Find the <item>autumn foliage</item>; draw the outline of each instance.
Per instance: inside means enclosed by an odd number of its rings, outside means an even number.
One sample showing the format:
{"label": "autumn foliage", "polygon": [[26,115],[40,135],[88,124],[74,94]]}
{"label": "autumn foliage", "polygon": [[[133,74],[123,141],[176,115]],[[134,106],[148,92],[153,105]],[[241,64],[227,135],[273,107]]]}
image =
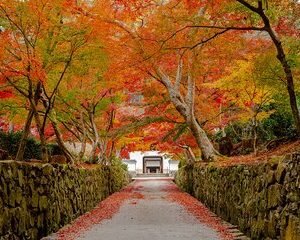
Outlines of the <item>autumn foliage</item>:
{"label": "autumn foliage", "polygon": [[[108,164],[112,156],[127,157],[130,151],[155,149],[172,153],[180,157],[191,157],[186,150],[191,149],[197,158],[208,160],[218,159],[217,142],[227,134],[235,144],[245,145],[246,140],[251,142],[250,149],[255,152],[268,141],[280,136],[266,126],[283,113],[290,116],[288,124],[293,129],[294,137],[300,133],[300,119],[298,107],[299,51],[299,20],[300,4],[294,1],[247,1],[241,0],[191,1],[142,1],[138,0],[124,1],[84,1],[50,0],[8,1],[0,0],[0,111],[1,121],[7,124],[11,123],[24,132],[17,156],[18,161],[23,158],[27,136],[33,135],[41,141],[42,157],[45,162],[50,159],[46,146],[48,142],[56,142],[70,163],[79,162],[83,159]],[[72,151],[66,146],[67,142],[77,143],[77,151]],[[240,130],[232,126],[242,126]]]}

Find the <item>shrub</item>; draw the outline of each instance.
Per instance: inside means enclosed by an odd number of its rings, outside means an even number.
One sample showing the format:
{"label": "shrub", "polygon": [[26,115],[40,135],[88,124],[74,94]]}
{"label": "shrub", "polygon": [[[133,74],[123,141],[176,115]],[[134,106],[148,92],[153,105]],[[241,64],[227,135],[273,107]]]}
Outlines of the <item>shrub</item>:
{"label": "shrub", "polygon": [[[10,157],[15,158],[18,150],[22,135],[22,131],[14,132],[10,132],[12,133],[0,131],[0,149],[6,150],[10,156]],[[35,139],[31,137],[30,136],[27,140],[25,149],[24,158],[25,160],[32,159],[41,159],[41,152],[40,143]],[[48,148],[49,154],[54,155],[61,155],[62,153],[58,145],[56,144],[47,144]]]}
{"label": "shrub", "polygon": [[47,145],[48,150],[50,155],[63,155],[63,153],[59,146],[56,144],[51,143]]}
{"label": "shrub", "polygon": [[111,185],[110,189],[111,193],[114,192],[115,192],[123,188],[124,184],[126,185],[128,182],[128,178],[127,165],[124,164],[120,159],[113,157],[111,161],[110,174],[110,181]]}
{"label": "shrub", "polygon": [[269,132],[269,134],[272,134],[273,138],[281,138],[285,137],[289,139],[290,139],[296,136],[296,129],[294,125],[293,124],[293,120],[292,115],[288,112],[283,111],[279,111],[270,115],[270,117],[264,120],[262,124],[266,132]]}

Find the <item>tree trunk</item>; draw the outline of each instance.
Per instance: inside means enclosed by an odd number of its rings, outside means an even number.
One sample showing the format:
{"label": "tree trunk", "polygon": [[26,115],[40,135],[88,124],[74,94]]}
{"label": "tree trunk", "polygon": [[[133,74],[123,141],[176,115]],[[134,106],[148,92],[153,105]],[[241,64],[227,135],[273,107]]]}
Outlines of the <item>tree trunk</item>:
{"label": "tree trunk", "polygon": [[92,160],[94,161],[95,159],[97,148],[99,145],[99,136],[98,132],[97,127],[94,120],[94,114],[93,112],[89,112],[90,124],[91,122],[92,129],[91,129],[93,132],[94,137],[93,142],[92,155]]}
{"label": "tree trunk", "polygon": [[110,160],[113,156],[113,155],[115,148],[115,142],[116,141],[112,140],[110,148],[110,151],[108,155]]}
{"label": "tree trunk", "polygon": [[108,145],[106,137],[101,137],[101,139],[99,139],[98,144],[99,151],[100,151],[98,155],[98,162],[104,165],[107,165],[107,143]]}
{"label": "tree trunk", "polygon": [[30,98],[30,102],[33,113],[35,120],[37,128],[39,133],[41,144],[41,157],[43,162],[49,162],[49,158],[48,151],[46,143],[46,140],[44,130],[42,127],[42,123],[41,123],[39,114],[38,113],[36,104]]}
{"label": "tree trunk", "polygon": [[195,83],[193,78],[189,74],[188,79],[188,89],[184,98],[180,91],[180,84],[182,77],[182,61],[179,61],[176,78],[174,84],[171,82],[170,77],[160,70],[158,72],[162,81],[167,89],[170,97],[171,102],[172,102],[176,109],[181,115],[185,120],[189,127],[201,151],[202,155],[202,159],[205,161],[213,161],[219,154],[214,148],[206,133],[202,128],[195,117],[194,108]]}
{"label": "tree trunk", "polygon": [[23,160],[26,147],[27,139],[30,132],[30,129],[33,117],[33,112],[31,108],[30,111],[29,110],[25,125],[24,130],[22,134],[21,140],[19,144],[18,151],[16,156],[16,160],[18,161],[22,161]]}
{"label": "tree trunk", "polygon": [[92,149],[90,155],[90,157],[89,157],[92,162],[94,162],[96,154],[97,145],[94,140],[95,139],[90,139],[92,143]]}
{"label": "tree trunk", "polygon": [[297,104],[297,100],[294,88],[294,82],[292,72],[290,67],[286,59],[286,57],[283,51],[282,47],[281,46],[282,51],[277,57],[279,60],[284,70],[286,76],[287,84],[287,89],[289,96],[290,108],[291,106],[292,113],[296,127],[297,131],[297,135],[300,136],[300,119],[299,110]]}
{"label": "tree trunk", "polygon": [[192,150],[189,146],[179,146],[185,149],[185,154],[187,159],[187,163],[190,164],[194,164],[192,163],[196,162],[196,158]]}
{"label": "tree trunk", "polygon": [[204,161],[212,161],[219,155],[220,155],[214,147],[212,143],[208,137],[205,131],[204,131],[196,120],[195,117],[190,124],[190,128],[194,137],[195,137],[197,143],[201,151],[202,157]]}
{"label": "tree trunk", "polygon": [[81,147],[80,152],[79,152],[77,161],[81,161],[83,159],[86,149],[86,138],[87,136],[85,124],[83,116],[83,114],[81,111],[80,115],[80,119],[82,127],[82,133],[80,139],[81,143]]}
{"label": "tree trunk", "polygon": [[13,122],[11,122],[9,123],[9,127],[8,131],[9,133],[13,133],[14,131],[14,126]]}
{"label": "tree trunk", "polygon": [[79,153],[77,159],[78,162],[82,160],[86,151],[86,140],[85,138],[81,140],[81,148]]}
{"label": "tree trunk", "polygon": [[[21,139],[18,149],[17,156],[16,154],[16,159],[17,161],[21,161],[23,160],[26,147],[27,139],[30,132],[30,129],[31,125],[34,115],[34,111],[32,107],[31,107],[28,113],[23,133]],[[41,92],[41,83],[38,83],[35,90],[33,98],[35,105],[37,105],[40,98]]]}
{"label": "tree trunk", "polygon": [[255,155],[257,155],[257,137],[258,139],[257,132],[257,121],[255,117],[253,120],[253,150]]}
{"label": "tree trunk", "polygon": [[285,52],[282,46],[282,43],[276,33],[273,29],[270,23],[270,19],[269,18],[265,13],[262,0],[257,1],[259,4],[257,8],[251,5],[245,1],[243,0],[236,0],[240,3],[246,7],[250,10],[256,13],[260,16],[264,23],[264,30],[268,33],[274,44],[276,48],[277,52],[277,58],[281,64],[283,68],[285,75],[287,83],[287,89],[289,96],[290,107],[291,107],[293,117],[296,127],[297,131],[297,135],[300,136],[300,119],[299,110],[297,104],[297,100],[294,88],[294,81],[292,71],[290,66],[286,58]]}
{"label": "tree trunk", "polygon": [[39,130],[39,134],[41,143],[41,155],[42,161],[47,163],[48,161],[49,163],[49,156],[47,146],[47,144],[44,132]]}
{"label": "tree trunk", "polygon": [[43,131],[39,131],[39,133],[41,144],[41,155],[42,161],[47,163],[48,161],[49,163],[49,156],[47,146],[47,144],[44,132]]}
{"label": "tree trunk", "polygon": [[56,114],[53,109],[52,111],[51,118],[50,118],[52,126],[54,130],[56,136],[56,140],[58,145],[62,151],[64,155],[70,163],[74,164],[74,158],[70,151],[69,151],[65,145],[58,127],[57,124]]}
{"label": "tree trunk", "polygon": [[269,23],[270,22],[266,22],[266,27],[269,34],[276,48],[277,52],[277,58],[281,64],[283,68],[285,75],[287,83],[287,89],[289,96],[290,108],[291,106],[292,113],[296,127],[298,136],[300,136],[300,119],[299,110],[297,104],[297,100],[295,92],[294,81],[293,76],[290,65],[289,64],[286,58],[286,56],[281,42],[271,27]]}
{"label": "tree trunk", "polygon": [[61,136],[61,134],[56,124],[52,123],[52,125],[54,129],[56,137],[56,140],[58,145],[62,151],[64,155],[71,164],[74,164],[74,158],[72,154],[70,152],[66,147]]}

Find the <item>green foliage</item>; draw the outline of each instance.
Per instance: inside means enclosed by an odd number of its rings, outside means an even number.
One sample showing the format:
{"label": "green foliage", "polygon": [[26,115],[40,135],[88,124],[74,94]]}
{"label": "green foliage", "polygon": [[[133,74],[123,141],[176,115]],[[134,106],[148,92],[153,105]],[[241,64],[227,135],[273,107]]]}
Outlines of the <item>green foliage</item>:
{"label": "green foliage", "polygon": [[294,125],[293,124],[293,119],[292,114],[284,111],[278,111],[274,113],[268,118],[263,121],[263,127],[268,134],[269,134],[271,139],[278,138],[286,137],[286,138],[290,139],[296,136],[296,129]]}
{"label": "green foliage", "polygon": [[185,124],[178,124],[172,129],[164,136],[163,135],[162,141],[165,142],[169,140],[171,137],[173,141],[175,141],[179,138],[184,134],[190,131],[189,130],[188,124],[184,123]]}
{"label": "green foliage", "polygon": [[128,181],[127,165],[126,165],[119,159],[114,157],[111,159],[110,174],[110,185],[111,183],[110,192],[112,193],[118,191],[123,188],[124,185],[127,185]]}
{"label": "green foliage", "polygon": [[[241,142],[242,138],[243,129],[246,127],[247,123],[242,122],[244,123],[237,121],[239,122],[233,122],[233,123],[226,126],[225,129],[226,136],[230,138],[233,144],[235,144]],[[214,141],[218,142],[219,143],[222,137],[222,131],[218,131],[214,137]]]}
{"label": "green foliage", "polygon": [[178,166],[178,168],[181,168],[187,165],[187,162],[185,158],[181,158],[183,159],[180,159]]}
{"label": "green foliage", "polygon": [[[296,135],[296,129],[294,125],[293,118],[289,105],[287,97],[284,95],[274,95],[275,102],[268,105],[266,111],[272,111],[272,114],[266,118],[261,120],[257,122],[257,140],[259,145],[263,146],[267,144],[271,140],[284,138],[287,139],[293,139]],[[230,138],[233,144],[241,143],[243,141],[252,139],[252,132],[251,121],[245,122],[237,121],[229,124],[224,128],[226,136]],[[246,148],[241,147],[235,153],[241,154],[245,154],[249,153],[254,149]],[[214,139],[218,144],[222,138],[222,131],[219,132],[213,136]]]}
{"label": "green foliage", "polygon": [[176,175],[175,180],[176,184],[184,191],[190,193],[194,192],[193,191],[193,166],[191,165],[187,165],[181,168],[180,168]]}
{"label": "green foliage", "polygon": [[[21,141],[22,133],[21,131],[8,133],[1,131],[0,132],[0,149],[2,149],[8,152],[8,153],[11,158],[15,158],[15,157],[17,153],[20,141]],[[27,141],[25,150],[24,157],[25,160],[32,159],[41,159],[41,154],[40,143],[36,140],[33,138],[28,138]],[[47,145],[50,156],[51,155],[61,155],[62,153],[58,145],[56,144],[49,144]]]}
{"label": "green foliage", "polygon": [[49,153],[51,156],[56,155],[63,155],[63,153],[59,146],[57,144],[49,143],[51,144],[47,144],[47,146]]}
{"label": "green foliage", "polygon": [[[0,148],[7,151],[10,156],[14,158],[16,156],[21,138],[22,136],[22,132],[18,132],[6,133],[7,132],[0,131]],[[41,159],[41,152],[39,143],[34,139],[30,137],[27,141],[25,150],[24,159]]]}

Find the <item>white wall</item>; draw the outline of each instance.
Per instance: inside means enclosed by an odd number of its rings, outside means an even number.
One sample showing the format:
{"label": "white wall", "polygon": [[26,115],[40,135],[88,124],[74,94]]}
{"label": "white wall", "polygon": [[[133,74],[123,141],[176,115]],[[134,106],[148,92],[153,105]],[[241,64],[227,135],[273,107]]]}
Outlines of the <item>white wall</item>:
{"label": "white wall", "polygon": [[169,171],[178,171],[178,167],[179,161],[173,161],[175,160],[169,162]]}
{"label": "white wall", "polygon": [[169,160],[171,160],[171,159],[165,156],[165,154],[158,151],[147,151],[143,152],[139,151],[129,152],[130,158],[130,160],[136,160],[136,169],[137,173],[143,173],[143,157],[148,156],[161,156],[163,159],[163,172],[165,173],[169,173]]}
{"label": "white wall", "polygon": [[136,164],[133,162],[125,162],[125,163],[127,166],[129,172],[135,172],[136,170]]}
{"label": "white wall", "polygon": [[[82,144],[79,142],[71,142],[67,141],[69,142],[65,142],[65,145],[68,150],[73,154],[76,156],[80,153],[81,147]],[[92,151],[92,145],[88,143],[86,143],[86,150],[84,155],[85,157],[89,157],[91,155]]]}

